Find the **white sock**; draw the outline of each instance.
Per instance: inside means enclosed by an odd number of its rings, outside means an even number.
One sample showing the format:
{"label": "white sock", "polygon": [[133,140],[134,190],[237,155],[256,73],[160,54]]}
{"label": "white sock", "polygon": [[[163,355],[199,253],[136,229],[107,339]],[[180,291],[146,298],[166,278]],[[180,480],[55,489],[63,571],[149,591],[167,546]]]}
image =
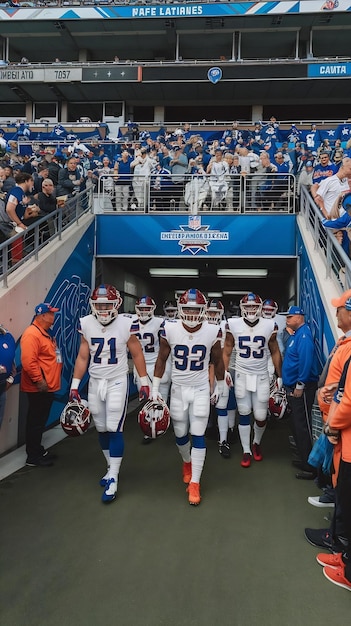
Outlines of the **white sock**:
{"label": "white sock", "polygon": [[220,443],[227,440],[228,426],[228,414],[224,415],[218,415],[218,419],[219,439]]}
{"label": "white sock", "polygon": [[190,442],[189,440],[186,444],[182,445],[180,445],[176,444],[179,452],[184,462],[188,463],[191,462],[190,447]]}
{"label": "white sock", "polygon": [[254,426],[254,436],[253,443],[260,444],[264,433],[266,429],[266,422],[261,428],[255,421]]}
{"label": "white sock", "polygon": [[102,452],[105,458],[107,463],[107,467],[109,468],[110,464],[110,455],[109,450],[102,450]]}
{"label": "white sock", "polygon": [[250,441],[251,427],[250,425],[240,425],[239,423],[238,429],[242,447],[244,453],[251,453]]}
{"label": "white sock", "polygon": [[200,483],[201,476],[203,468],[206,455],[206,448],[195,448],[193,447],[191,451],[192,475],[191,482]]}
{"label": "white sock", "polygon": [[229,428],[232,430],[234,428],[235,424],[235,410],[229,410],[227,411],[228,415],[228,422]]}
{"label": "white sock", "polygon": [[122,457],[110,457],[110,463],[109,478],[111,478],[115,479],[117,485],[118,480],[118,476],[122,460]]}
{"label": "white sock", "polygon": [[110,469],[108,465],[107,470],[105,474],[102,478],[102,480],[108,480],[110,476],[109,471],[109,470]]}

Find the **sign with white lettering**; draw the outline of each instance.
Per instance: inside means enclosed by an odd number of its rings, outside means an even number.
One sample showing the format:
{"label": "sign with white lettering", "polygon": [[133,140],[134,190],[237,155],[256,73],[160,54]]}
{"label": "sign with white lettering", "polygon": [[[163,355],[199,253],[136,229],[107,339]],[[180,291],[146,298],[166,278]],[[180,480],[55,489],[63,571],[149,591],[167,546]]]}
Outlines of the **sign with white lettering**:
{"label": "sign with white lettering", "polygon": [[321,78],[327,78],[344,77],[351,76],[351,62],[346,62],[344,63],[338,63],[308,64],[308,77]]}
{"label": "sign with white lettering", "polygon": [[67,68],[63,67],[39,69],[33,69],[22,67],[13,67],[9,67],[0,69],[0,82],[47,82],[51,83],[60,82],[68,82],[77,81],[81,82],[82,78],[82,68]]}

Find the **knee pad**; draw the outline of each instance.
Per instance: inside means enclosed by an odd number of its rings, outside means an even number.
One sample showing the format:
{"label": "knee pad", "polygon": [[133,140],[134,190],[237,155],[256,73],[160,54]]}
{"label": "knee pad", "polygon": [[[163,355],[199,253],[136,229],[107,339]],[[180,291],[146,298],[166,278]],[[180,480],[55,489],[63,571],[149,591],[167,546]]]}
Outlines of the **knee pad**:
{"label": "knee pad", "polygon": [[220,416],[227,416],[228,412],[227,413],[227,409],[217,409],[217,415]]}
{"label": "knee pad", "polygon": [[110,456],[113,457],[121,457],[123,456],[124,448],[124,440],[123,433],[121,432],[113,432],[115,433],[110,432],[109,435],[109,444]]}
{"label": "knee pad", "polygon": [[200,435],[193,435],[192,438],[192,443],[194,448],[202,449],[206,448],[205,438],[204,435],[198,436]]}
{"label": "knee pad", "polygon": [[250,424],[251,418],[251,414],[247,414],[249,415],[239,415],[239,425],[244,426],[249,426]]}

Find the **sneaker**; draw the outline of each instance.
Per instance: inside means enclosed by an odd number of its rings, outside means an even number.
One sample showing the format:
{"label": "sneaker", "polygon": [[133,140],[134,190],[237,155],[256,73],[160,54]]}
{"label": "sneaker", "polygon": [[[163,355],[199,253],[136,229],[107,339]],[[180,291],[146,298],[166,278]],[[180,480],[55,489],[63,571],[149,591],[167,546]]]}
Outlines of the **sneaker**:
{"label": "sneaker", "polygon": [[321,507],[319,508],[328,507],[334,508],[335,506],[335,501],[332,501],[329,495],[323,494],[323,495],[315,497],[308,497],[308,503],[316,507]]}
{"label": "sneaker", "polygon": [[200,491],[200,483],[190,482],[186,490],[188,494],[189,504],[192,505],[199,505],[201,500]]}
{"label": "sneaker", "polygon": [[250,467],[251,463],[251,459],[252,457],[251,453],[244,453],[242,458],[241,465],[242,467],[246,468]]}
{"label": "sneaker", "polygon": [[327,566],[323,568],[323,572],[326,578],[331,582],[350,591],[351,591],[351,582],[346,578],[344,573],[346,568],[342,567],[336,568]]}
{"label": "sneaker", "polygon": [[218,444],[219,448],[219,452],[223,458],[227,459],[231,457],[230,447],[228,442],[224,440],[221,444],[220,441]]}
{"label": "sneaker", "polygon": [[183,478],[183,482],[187,484],[189,484],[191,480],[192,472],[192,467],[191,462],[183,462],[182,472]]}
{"label": "sneaker", "polygon": [[33,467],[46,467],[53,466],[54,464],[52,459],[48,456],[44,457],[44,456],[34,460],[27,459],[26,464],[26,466]]}
{"label": "sneaker", "polygon": [[262,461],[263,458],[261,450],[260,445],[256,443],[253,443],[253,447],[252,448],[253,452],[253,456],[256,462],[257,461]]}
{"label": "sneaker", "polygon": [[328,549],[331,552],[335,553],[342,552],[344,548],[339,543],[335,543],[329,529],[315,529],[305,528],[304,534],[306,539],[311,545]]}
{"label": "sneaker", "polygon": [[116,482],[114,478],[110,478],[107,482],[104,492],[102,495],[102,502],[107,504],[111,502],[116,499],[117,491],[117,486]]}
{"label": "sneaker", "polygon": [[317,554],[316,559],[319,564],[323,566],[323,567],[328,566],[336,568],[340,567],[344,567],[344,564],[342,560],[342,555],[341,553],[333,554],[329,554],[319,553],[321,554]]}

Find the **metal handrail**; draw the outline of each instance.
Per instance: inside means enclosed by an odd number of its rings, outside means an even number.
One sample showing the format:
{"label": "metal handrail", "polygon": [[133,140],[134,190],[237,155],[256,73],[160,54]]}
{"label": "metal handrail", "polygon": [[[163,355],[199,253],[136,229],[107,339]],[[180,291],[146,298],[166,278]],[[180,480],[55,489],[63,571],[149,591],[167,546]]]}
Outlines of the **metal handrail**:
{"label": "metal handrail", "polygon": [[325,277],[333,279],[337,286],[340,292],[351,288],[351,260],[338,242],[333,234],[332,229],[323,227],[322,222],[322,215],[320,210],[314,202],[306,186],[301,185],[300,211],[305,223],[306,228],[314,240],[314,249],[323,261],[325,265]]}
{"label": "metal handrail", "polygon": [[[296,201],[296,180],[294,175],[274,173],[252,173],[245,175],[227,174],[221,177],[210,174],[183,174],[183,180],[179,180],[179,174],[168,174],[160,183],[160,190],[155,183],[158,173],[145,176],[138,174],[117,175],[112,169],[110,174],[103,172],[97,184],[96,192],[95,213],[122,213],[129,210],[132,214],[180,211],[195,214],[205,211],[228,211],[234,213],[255,214],[259,211],[294,213]],[[121,186],[126,187],[122,193]]]}
{"label": "metal handrail", "polygon": [[[0,245],[0,281],[2,281],[4,287],[8,287],[8,276],[24,264],[27,260],[31,258],[38,262],[39,253],[47,243],[56,240],[61,240],[63,232],[74,223],[79,223],[79,219],[82,215],[92,211],[93,203],[93,187],[89,188],[68,199],[63,208],[57,209],[51,213],[44,216],[26,229],[23,233],[17,234],[10,238]],[[22,258],[13,262],[11,254],[16,243],[23,242],[24,253]]]}

